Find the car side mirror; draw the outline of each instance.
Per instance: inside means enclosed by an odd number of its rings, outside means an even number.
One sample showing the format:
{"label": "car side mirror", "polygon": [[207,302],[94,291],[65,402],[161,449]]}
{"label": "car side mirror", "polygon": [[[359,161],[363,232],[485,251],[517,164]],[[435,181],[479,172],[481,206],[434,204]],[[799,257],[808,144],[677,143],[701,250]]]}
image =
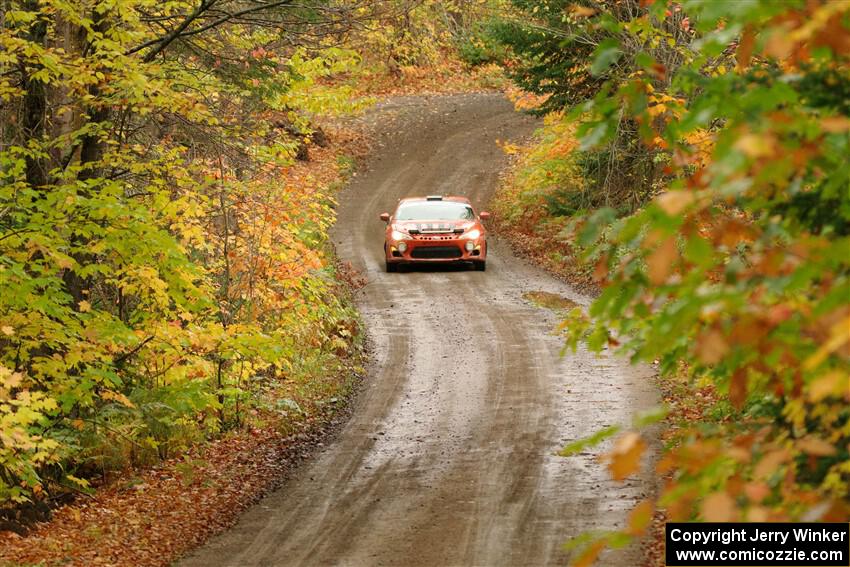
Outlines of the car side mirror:
{"label": "car side mirror", "polygon": [[384,213],[380,214],[380,220],[384,221],[385,222],[389,222],[390,217],[389,213]]}
{"label": "car side mirror", "polygon": [[479,218],[483,221],[490,219],[491,215],[489,212],[483,211],[479,213]]}

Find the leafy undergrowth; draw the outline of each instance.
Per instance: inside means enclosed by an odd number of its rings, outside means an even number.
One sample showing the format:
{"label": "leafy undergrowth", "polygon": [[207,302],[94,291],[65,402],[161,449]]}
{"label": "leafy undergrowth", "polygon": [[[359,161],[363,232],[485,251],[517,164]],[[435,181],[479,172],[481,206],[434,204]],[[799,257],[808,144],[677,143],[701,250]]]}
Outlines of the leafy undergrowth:
{"label": "leafy undergrowth", "polygon": [[[166,565],[234,522],[239,512],[279,484],[291,468],[328,432],[344,409],[362,373],[359,329],[352,328],[329,347],[310,351],[281,381],[273,381],[259,392],[258,399],[246,413],[245,424],[212,441],[196,444],[176,457],[159,461],[155,466],[106,470],[103,476],[92,480],[93,494],[80,493],[71,503],[54,510],[49,521],[35,524],[25,536],[10,531],[0,532],[0,565],[120,565],[151,566]],[[296,161],[286,172],[285,184],[340,187],[357,159],[367,154],[369,142],[359,132],[323,124],[327,140],[325,147],[309,144],[309,161]],[[446,67],[435,74],[445,80],[431,81],[425,72],[409,73],[399,82],[394,76],[376,71],[375,81],[368,85],[369,93],[449,92],[482,91],[487,72],[463,72],[463,68]],[[362,276],[343,264],[334,267],[334,278],[341,309],[351,309],[350,290],[363,284]]]}
{"label": "leafy undergrowth", "polygon": [[[514,249],[584,293],[595,294],[598,290],[592,271],[577,261],[568,235],[563,234],[570,220],[570,216],[558,214],[557,203],[560,195],[569,190],[579,191],[583,184],[572,162],[571,153],[575,145],[571,127],[559,115],[551,115],[546,118],[545,124],[528,143],[522,146],[504,144],[503,148],[515,161],[505,174],[492,206],[494,213],[494,226],[497,232],[506,237]],[[522,99],[513,95],[518,109],[523,109]]]}
{"label": "leafy undergrowth", "polygon": [[[657,379],[656,383],[661,393],[661,398],[667,412],[659,433],[661,443],[666,446],[675,446],[681,442],[680,436],[696,424],[712,418],[712,409],[717,407],[719,397],[715,388],[710,384],[695,386],[689,379],[685,368],[680,366],[679,371],[664,379]],[[660,508],[655,510],[646,536],[642,541],[644,567],[665,567],[665,523],[670,519],[666,509]],[[668,472],[661,477],[662,482],[670,482],[672,475]]]}
{"label": "leafy undergrowth", "polygon": [[[232,523],[238,512],[279,483],[298,458],[324,434],[352,392],[362,372],[359,325],[353,320],[337,339],[317,348],[306,347],[289,371],[262,385],[246,411],[243,425],[208,443],[197,443],[178,456],[160,461],[156,466],[104,470],[102,476],[91,480],[92,494],[80,493],[71,503],[56,510],[49,521],[35,525],[24,537],[12,531],[0,532],[0,565],[124,565],[147,566],[167,565],[185,551]],[[311,161],[296,162],[286,173],[286,183],[302,185],[307,182],[327,187],[340,186],[350,168],[351,159],[364,155],[368,142],[355,131],[327,128],[331,142],[325,147],[311,146]],[[334,269],[336,282],[332,291],[339,301],[325,308],[353,313],[350,289],[362,284],[360,276],[341,264]]]}
{"label": "leafy undergrowth", "polygon": [[[587,539],[574,564],[591,565],[605,546],[620,546],[644,534],[658,508],[672,521],[846,521],[850,516],[850,255],[850,211],[847,196],[850,109],[847,105],[850,5],[840,2],[778,3],[768,0],[740,3],[657,0],[653,2],[600,2],[565,14],[516,3],[524,17],[501,21],[494,36],[517,55],[508,73],[518,85],[544,101],[541,109],[571,117],[576,132],[563,131],[564,152],[558,172],[558,157],[544,155],[557,141],[543,137],[527,170],[538,182],[524,185],[522,168],[517,176],[519,196],[507,191],[504,221],[537,236],[549,224],[534,217],[540,211],[549,218],[572,217],[576,257],[588,263],[603,289],[585,315],[574,309],[565,324],[568,346],[599,352],[610,345],[633,362],[656,363],[663,380],[677,383],[686,373],[688,386],[669,395],[675,418],[695,404],[709,410],[688,415],[679,431],[673,428],[657,472],[666,480],[655,496],[635,506],[625,530],[613,530]],[[615,441],[610,470],[615,480],[637,473],[646,443],[637,431],[628,431]],[[570,183],[576,169],[585,184]]]}
{"label": "leafy undergrowth", "polygon": [[336,372],[291,383],[285,389],[287,413],[259,410],[253,417],[254,424],[147,470],[129,471],[98,490],[95,497],[82,497],[57,511],[50,522],[39,524],[26,538],[10,532],[0,535],[1,565],[85,566],[102,565],[164,566],[207,538],[231,525],[238,513],[277,485],[329,429],[356,383],[359,372],[357,357],[337,363]]}
{"label": "leafy undergrowth", "polygon": [[439,62],[431,66],[423,67],[411,65],[407,66],[400,66],[392,72],[388,72],[386,68],[378,66],[361,71],[353,90],[365,95],[448,94],[476,91],[499,91],[506,87],[507,81],[501,68],[493,63],[470,68],[450,52],[444,52]]}

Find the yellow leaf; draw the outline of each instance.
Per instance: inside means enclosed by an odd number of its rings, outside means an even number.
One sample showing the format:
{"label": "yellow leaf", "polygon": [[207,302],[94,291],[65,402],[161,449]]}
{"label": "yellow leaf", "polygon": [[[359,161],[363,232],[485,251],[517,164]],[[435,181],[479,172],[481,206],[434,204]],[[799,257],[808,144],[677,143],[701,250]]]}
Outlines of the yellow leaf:
{"label": "yellow leaf", "polygon": [[840,319],[831,326],[829,339],[812,355],[804,361],[803,365],[805,369],[810,370],[814,369],[820,364],[832,353],[838,350],[846,344],[850,342],[850,315]]}
{"label": "yellow leaf", "polygon": [[79,311],[82,312],[87,312],[91,310],[91,306],[90,302],[86,300],[83,300],[78,303]]}
{"label": "yellow leaf", "polygon": [[116,401],[127,407],[131,408],[135,408],[134,404],[123,394],[121,393],[109,390],[104,390],[100,395],[103,399]]}
{"label": "yellow leaf", "polygon": [[571,12],[574,16],[582,18],[590,17],[596,14],[596,10],[590,7],[580,5],[576,4],[573,4],[570,9]]}
{"label": "yellow leaf", "polygon": [[496,144],[500,147],[505,154],[512,155],[519,153],[520,149],[521,149],[519,145],[514,144],[507,142],[503,142],[499,140],[496,140]]}
{"label": "yellow leaf", "polygon": [[656,104],[656,105],[648,107],[647,111],[652,118],[656,117],[664,113],[667,109],[666,105],[662,104]]}
{"label": "yellow leaf", "polygon": [[641,457],[646,447],[646,445],[639,434],[635,432],[627,432],[618,439],[613,449],[608,456],[610,460],[608,466],[610,472],[615,480],[622,480],[639,470]]}
{"label": "yellow leaf", "polygon": [[753,506],[748,509],[746,513],[746,522],[767,522],[770,516],[768,510],[763,507],[759,506]]}
{"label": "yellow leaf", "polygon": [[3,366],[0,366],[0,385],[6,389],[10,390],[16,388],[21,384],[23,376],[20,372],[13,372],[9,369]]}
{"label": "yellow leaf", "polygon": [[821,401],[831,395],[844,396],[850,395],[850,376],[837,370],[835,370],[817,378],[808,387],[808,394],[809,400],[816,403]]}
{"label": "yellow leaf", "polygon": [[771,136],[755,134],[745,134],[738,139],[734,145],[735,148],[739,150],[747,156],[751,158],[757,158],[772,155],[775,151],[775,145],[774,140]]}
{"label": "yellow leaf", "polygon": [[15,332],[13,327],[7,325],[0,327],[0,329],[4,335],[10,336],[14,335]]}

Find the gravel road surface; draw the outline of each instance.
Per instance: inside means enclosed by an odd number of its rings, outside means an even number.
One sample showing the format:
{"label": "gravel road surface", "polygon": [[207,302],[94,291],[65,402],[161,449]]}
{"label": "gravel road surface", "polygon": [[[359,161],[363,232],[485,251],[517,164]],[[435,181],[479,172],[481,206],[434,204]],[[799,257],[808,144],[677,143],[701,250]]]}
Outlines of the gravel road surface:
{"label": "gravel road surface", "polygon": [[[459,194],[468,196],[480,210],[494,192],[506,161],[495,140],[516,141],[528,135],[539,123],[515,111],[500,94],[475,94],[437,97],[405,97],[377,106],[365,118],[378,142],[370,159],[340,196],[339,217],[333,236],[339,255],[367,275],[369,283],[357,294],[372,351],[368,379],[355,404],[352,416],[336,438],[277,491],[246,512],[235,526],[182,561],[181,566],[525,566],[564,565],[568,558],[561,545],[570,537],[590,529],[609,529],[623,523],[630,507],[651,489],[647,480],[614,483],[594,456],[598,449],[568,459],[553,455],[563,444],[615,423],[628,423],[635,411],[656,403],[650,369],[581,351],[560,357],[561,340],[551,332],[557,320],[551,312],[529,304],[522,295],[531,291],[554,292],[585,306],[591,300],[513,254],[503,242],[491,240],[487,272],[448,268],[387,274],[383,272],[381,212],[390,212],[399,198],[412,195]],[[633,548],[606,555],[602,564],[635,565],[639,553]]]}

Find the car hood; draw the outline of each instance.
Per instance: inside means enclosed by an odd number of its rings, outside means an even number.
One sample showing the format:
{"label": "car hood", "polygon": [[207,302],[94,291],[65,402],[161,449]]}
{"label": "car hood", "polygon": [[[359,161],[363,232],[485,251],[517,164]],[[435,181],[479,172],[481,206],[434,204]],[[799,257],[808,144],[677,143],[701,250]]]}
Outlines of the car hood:
{"label": "car hood", "polygon": [[393,229],[409,232],[411,230],[417,230],[422,233],[431,233],[452,232],[457,229],[461,229],[465,230],[473,228],[477,222],[470,220],[405,220],[403,221],[397,221],[393,222]]}

